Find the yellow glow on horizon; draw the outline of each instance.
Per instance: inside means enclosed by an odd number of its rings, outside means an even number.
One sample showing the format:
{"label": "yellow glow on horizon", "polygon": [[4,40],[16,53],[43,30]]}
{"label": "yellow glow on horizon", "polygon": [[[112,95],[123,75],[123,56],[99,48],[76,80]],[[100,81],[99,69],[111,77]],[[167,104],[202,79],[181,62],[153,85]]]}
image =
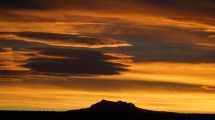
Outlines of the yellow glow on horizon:
{"label": "yellow glow on horizon", "polygon": [[[215,103],[214,99],[215,99],[214,95],[210,93],[206,94],[198,93],[180,93],[180,91],[173,94],[169,93],[162,92],[156,91],[158,92],[143,92],[145,91],[139,92],[129,91],[129,90],[122,92],[102,92],[100,91],[96,92],[78,91],[70,90],[55,88],[48,88],[29,86],[28,87],[22,86],[10,86],[6,87],[2,86],[0,89],[0,109],[15,110],[19,109],[20,110],[52,110],[63,111],[67,110],[85,108],[103,99],[111,100],[112,101],[116,101],[121,100],[134,103],[137,107],[154,110],[161,111],[170,111],[186,113],[186,112],[205,113],[215,113],[215,108],[211,106]],[[12,108],[15,106],[21,106],[19,107]]]}
{"label": "yellow glow on horizon", "polygon": [[137,63],[131,64],[129,68],[129,72],[126,72],[119,76],[115,76],[103,77],[100,78],[114,79],[125,80],[132,80],[157,81],[172,82],[189,84],[204,85],[215,85],[215,64],[208,64],[204,63],[200,64],[178,63],[167,63],[157,62],[153,62],[151,63]]}

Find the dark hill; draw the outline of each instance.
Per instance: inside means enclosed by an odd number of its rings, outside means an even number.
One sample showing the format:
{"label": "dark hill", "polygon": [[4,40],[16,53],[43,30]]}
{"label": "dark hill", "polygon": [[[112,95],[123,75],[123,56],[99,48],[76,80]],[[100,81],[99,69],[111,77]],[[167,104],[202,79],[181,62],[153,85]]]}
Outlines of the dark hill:
{"label": "dark hill", "polygon": [[148,110],[139,108],[134,105],[135,104],[120,101],[116,102],[106,101],[108,100],[103,100],[95,104],[91,105],[91,107],[78,110],[72,110],[64,112],[60,112],[48,111],[49,112],[41,111],[35,111],[37,112],[29,111],[0,111],[0,114],[1,118],[10,119],[27,120],[31,119],[40,120],[71,120],[102,120],[215,120],[215,114],[185,114],[166,112],[161,112]]}
{"label": "dark hill", "polygon": [[[131,112],[136,113],[134,112],[149,113],[161,113],[157,111],[155,111],[147,110],[136,107],[134,104],[121,101],[115,102],[104,100],[101,101],[95,104],[91,105],[91,107],[90,108],[86,108],[78,110],[75,110],[77,113],[77,111],[80,112],[129,112],[129,113]],[[74,110],[69,110],[71,111],[69,112],[74,112]],[[168,113],[166,112],[161,112],[164,113]]]}

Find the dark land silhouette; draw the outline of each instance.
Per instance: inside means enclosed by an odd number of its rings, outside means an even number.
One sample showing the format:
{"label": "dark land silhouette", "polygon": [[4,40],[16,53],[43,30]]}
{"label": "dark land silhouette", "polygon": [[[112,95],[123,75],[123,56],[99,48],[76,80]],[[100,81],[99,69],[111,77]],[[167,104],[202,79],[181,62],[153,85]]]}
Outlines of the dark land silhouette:
{"label": "dark land silhouette", "polygon": [[82,119],[91,120],[121,120],[215,120],[215,114],[186,114],[170,112],[148,110],[136,107],[134,104],[121,101],[116,102],[106,101],[108,100],[103,100],[99,102],[90,106],[89,108],[85,108],[77,110],[70,110],[62,112],[48,111],[0,111],[0,114],[2,118],[13,119],[13,118],[22,120],[25,119],[35,119],[40,120],[42,119],[53,120],[57,119],[62,120],[66,119],[67,120],[71,119],[72,120],[78,120]]}
{"label": "dark land silhouette", "polygon": [[[88,108],[81,109],[77,110],[71,110],[66,112],[107,112],[118,113],[116,112],[123,113],[131,113],[129,112],[134,113],[160,113],[157,111],[155,111],[143,109],[136,107],[134,104],[121,101],[115,102],[105,100],[101,100],[101,101],[97,103],[92,105]],[[163,113],[172,113],[170,112],[164,112],[160,111]]]}

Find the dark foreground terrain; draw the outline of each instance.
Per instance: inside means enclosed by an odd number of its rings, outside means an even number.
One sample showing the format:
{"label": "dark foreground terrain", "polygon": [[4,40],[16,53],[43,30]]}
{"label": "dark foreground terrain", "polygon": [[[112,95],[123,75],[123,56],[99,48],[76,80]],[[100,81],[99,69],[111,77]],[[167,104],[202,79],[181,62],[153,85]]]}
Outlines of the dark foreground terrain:
{"label": "dark foreground terrain", "polygon": [[47,120],[57,120],[55,119],[62,120],[215,120],[215,114],[181,114],[177,113],[165,112],[152,111],[139,108],[135,107],[135,105],[131,103],[121,102],[122,101],[116,102],[112,102],[104,100],[102,100],[102,101],[93,105],[89,108],[82,109],[78,110],[73,110],[62,112],[45,112],[39,111],[35,112],[31,111],[0,111],[0,116],[6,120],[8,119],[29,120],[35,119],[38,120],[46,119]]}

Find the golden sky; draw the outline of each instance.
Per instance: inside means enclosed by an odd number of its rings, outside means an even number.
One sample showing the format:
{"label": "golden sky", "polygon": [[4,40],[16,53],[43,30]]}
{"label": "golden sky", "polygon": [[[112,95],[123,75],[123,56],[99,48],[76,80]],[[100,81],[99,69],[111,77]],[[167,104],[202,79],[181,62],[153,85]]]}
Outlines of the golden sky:
{"label": "golden sky", "polygon": [[215,113],[215,2],[212,0],[163,0],[162,2],[158,0],[55,0],[2,0],[0,6],[0,110],[68,110],[88,107],[92,104],[104,99],[116,101],[120,100],[134,103],[137,106],[146,109],[161,111],[167,111],[195,113]]}

